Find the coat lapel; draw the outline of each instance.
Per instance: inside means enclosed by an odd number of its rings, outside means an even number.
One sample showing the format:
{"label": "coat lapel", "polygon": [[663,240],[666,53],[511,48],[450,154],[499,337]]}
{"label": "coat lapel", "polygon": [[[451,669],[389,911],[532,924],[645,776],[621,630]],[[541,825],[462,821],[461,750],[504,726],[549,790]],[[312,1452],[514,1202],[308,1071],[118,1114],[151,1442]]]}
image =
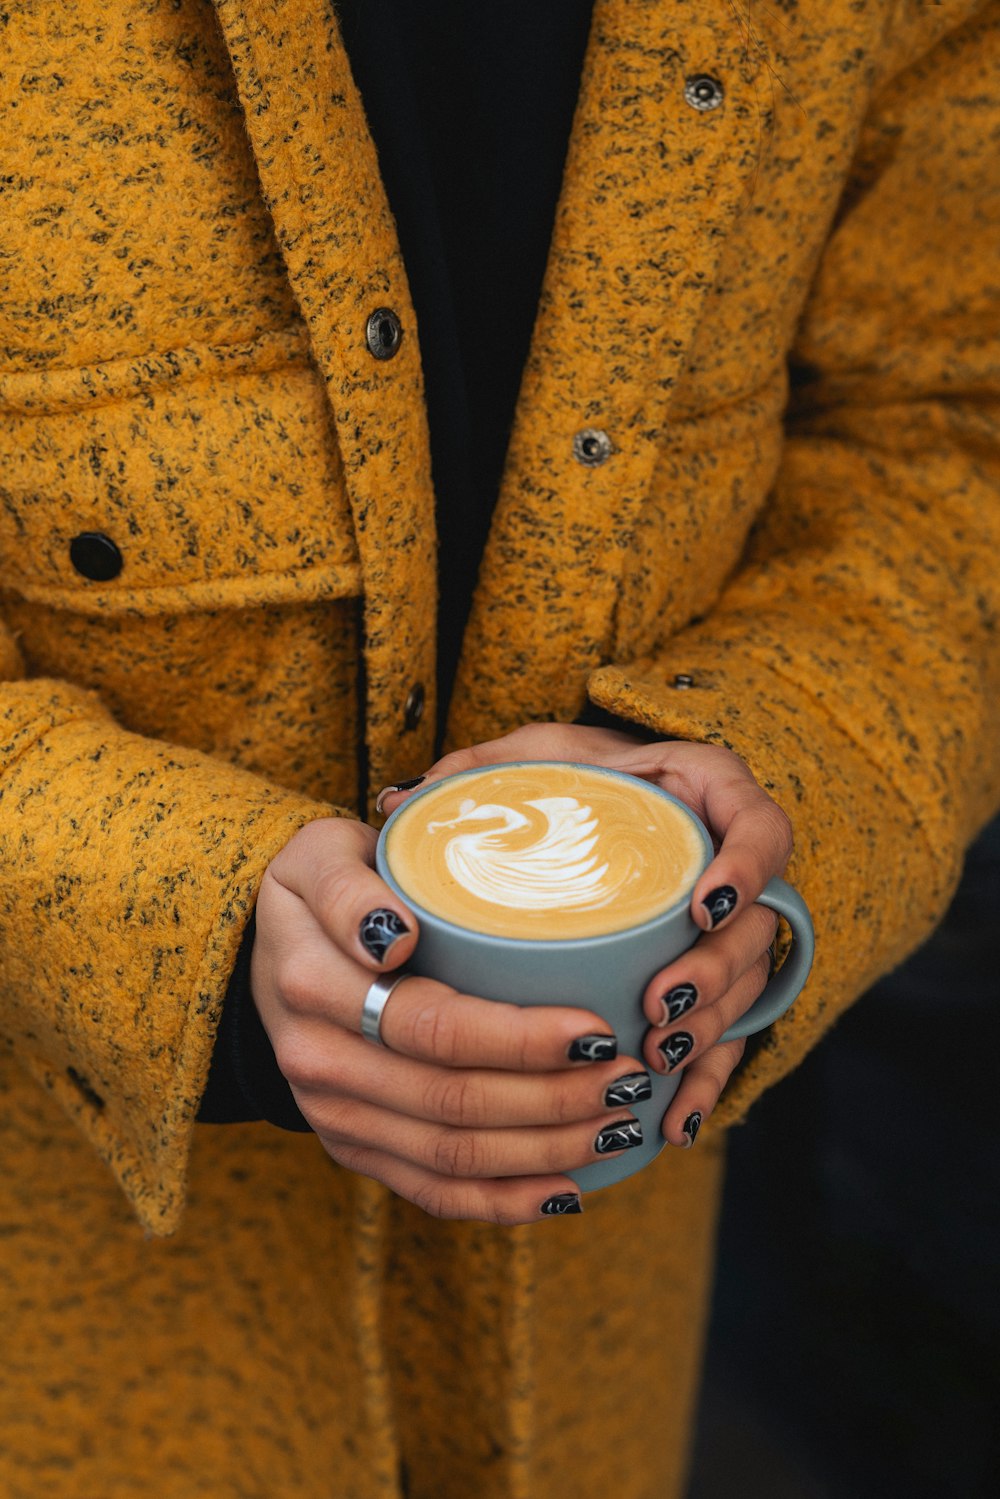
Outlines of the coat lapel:
{"label": "coat lapel", "polygon": [[[685,366],[729,227],[752,190],[765,124],[740,18],[724,0],[597,0],[541,302],[520,395],[501,495],[480,578],[450,716],[449,741],[473,743],[533,718],[574,718],[583,704],[588,673],[607,659],[623,554],[648,487],[675,386]],[[589,427],[608,433],[613,452],[600,466],[587,467],[574,456],[574,436]],[[697,109],[685,96],[685,86],[697,74],[719,80],[725,95],[717,108]]]}
{"label": "coat lapel", "polygon": [[[432,757],[435,669],[435,523],[421,373],[415,319],[395,229],[378,170],[377,160],[330,0],[214,0],[233,67],[262,186],[293,289],[306,322],[315,359],[324,377],[342,454],[364,580],[365,713],[370,787],[425,769]],[[375,360],[365,342],[369,314],[385,306],[398,313],[404,337],[393,359]],[[406,729],[406,702],[418,682],[426,693],[426,706],[417,727]]]}

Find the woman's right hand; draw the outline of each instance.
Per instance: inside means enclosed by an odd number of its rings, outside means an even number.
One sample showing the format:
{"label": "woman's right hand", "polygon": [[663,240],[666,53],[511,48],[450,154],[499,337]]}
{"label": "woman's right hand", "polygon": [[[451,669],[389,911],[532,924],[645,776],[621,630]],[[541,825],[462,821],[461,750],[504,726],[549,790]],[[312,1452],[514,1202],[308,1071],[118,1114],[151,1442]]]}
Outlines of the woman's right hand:
{"label": "woman's right hand", "polygon": [[[600,1131],[633,1118],[627,1107],[607,1104],[606,1095],[617,1081],[646,1072],[638,1060],[615,1058],[609,1026],[591,1011],[561,1006],[524,1008],[468,996],[427,978],[408,976],[391,994],[381,1019],[382,1048],[360,1035],[362,1004],[373,979],[404,966],[417,943],[417,922],[374,871],[375,830],[358,821],[323,818],[301,829],[267,868],[258,897],[250,982],[256,1005],[299,1108],[335,1162],[377,1180],[434,1216],[516,1224],[580,1210],[577,1187],[564,1173],[615,1153],[596,1146]],[[576,1060],[573,1053],[596,1051],[611,1059]]]}

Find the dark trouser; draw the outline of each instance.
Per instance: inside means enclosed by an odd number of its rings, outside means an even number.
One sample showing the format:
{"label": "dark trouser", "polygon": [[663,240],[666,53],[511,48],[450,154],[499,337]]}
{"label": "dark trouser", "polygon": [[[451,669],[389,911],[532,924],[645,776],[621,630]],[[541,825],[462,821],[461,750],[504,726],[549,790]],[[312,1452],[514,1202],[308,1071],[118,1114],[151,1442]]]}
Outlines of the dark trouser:
{"label": "dark trouser", "polygon": [[731,1493],[771,1499],[979,1499],[994,1493],[1000,1462],[994,1431],[1000,1336],[998,1170],[1000,1143],[997,1078],[1000,1067],[1000,818],[972,848],[958,894],[943,925],[919,953],[871,991],[791,1077],[761,1101],[746,1127],[732,1131],[702,1419],[689,1499],[718,1499]]}

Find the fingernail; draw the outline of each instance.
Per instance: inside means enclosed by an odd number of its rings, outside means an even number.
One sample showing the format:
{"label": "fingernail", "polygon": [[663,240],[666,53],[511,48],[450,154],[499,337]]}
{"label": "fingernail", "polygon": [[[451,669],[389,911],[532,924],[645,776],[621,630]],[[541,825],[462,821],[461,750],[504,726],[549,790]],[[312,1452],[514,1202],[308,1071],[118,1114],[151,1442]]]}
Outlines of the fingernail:
{"label": "fingernail", "polygon": [[427,777],[422,775],[391,785],[382,788],[376,800],[376,812],[381,815],[383,808],[384,798],[395,792],[411,790],[423,782]]}
{"label": "fingernail", "polygon": [[683,1132],[687,1137],[687,1145],[683,1148],[690,1148],[694,1143],[701,1125],[703,1117],[701,1111],[695,1111],[689,1115],[682,1126]]}
{"label": "fingernail", "polygon": [[571,1044],[567,1053],[569,1061],[581,1061],[594,1062],[614,1059],[617,1055],[617,1037],[601,1034],[589,1034],[576,1038]]}
{"label": "fingernail", "polygon": [[367,952],[379,963],[383,962],[389,950],[398,939],[409,933],[410,929],[394,910],[386,908],[377,908],[366,915],[360,923],[359,932],[360,939]]}
{"label": "fingernail", "polygon": [[643,1143],[642,1127],[637,1120],[626,1120],[603,1127],[594,1141],[594,1149],[599,1155],[637,1147]]}
{"label": "fingernail", "polygon": [[667,1065],[665,1070],[670,1071],[677,1067],[689,1054],[692,1050],[694,1045],[694,1038],[690,1033],[682,1032],[676,1032],[659,1045],[659,1049]]}
{"label": "fingernail", "polygon": [[652,1090],[650,1077],[644,1071],[622,1076],[609,1086],[604,1096],[605,1106],[612,1107],[630,1104],[650,1098]]}
{"label": "fingernail", "polygon": [[582,1206],[579,1194],[564,1192],[549,1197],[540,1206],[540,1213],[544,1216],[560,1216],[582,1213]]}
{"label": "fingernail", "polygon": [[670,989],[661,999],[663,1018],[656,1024],[661,1027],[671,1024],[680,1018],[696,1004],[698,997],[697,987],[690,983],[682,983]]}
{"label": "fingernail", "polygon": [[714,928],[730,915],[735,908],[738,900],[738,893],[734,887],[725,885],[711,892],[702,903],[709,917],[710,927]]}

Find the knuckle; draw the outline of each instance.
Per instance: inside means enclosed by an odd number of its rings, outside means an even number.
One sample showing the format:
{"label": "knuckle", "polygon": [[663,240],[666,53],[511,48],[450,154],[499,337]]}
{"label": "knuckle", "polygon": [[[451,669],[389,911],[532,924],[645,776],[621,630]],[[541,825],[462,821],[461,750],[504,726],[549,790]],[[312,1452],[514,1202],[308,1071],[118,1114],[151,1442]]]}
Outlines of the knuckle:
{"label": "knuckle", "polygon": [[418,1054],[428,1056],[441,1065],[454,1066],[458,1058],[459,1040],[453,1010],[437,1001],[428,1001],[417,1008],[411,1016],[412,1040],[414,1048]]}
{"label": "knuckle", "polygon": [[412,1198],[413,1204],[430,1217],[443,1219],[455,1216],[451,1209],[451,1197],[447,1184],[431,1180],[420,1183],[413,1191]]}
{"label": "knuckle", "polygon": [[315,1054],[311,1049],[303,1046],[294,1031],[278,1036],[274,1043],[275,1060],[280,1071],[288,1083],[294,1088],[305,1090],[316,1087],[321,1080]]}
{"label": "knuckle", "polygon": [[747,1043],[746,1038],[742,1038],[721,1043],[714,1047],[716,1070],[721,1085],[723,1086],[744,1055]]}
{"label": "knuckle", "polygon": [[466,1129],[448,1129],[440,1133],[433,1146],[431,1164],[434,1171],[445,1177],[467,1177],[481,1174],[481,1147],[474,1133]]}
{"label": "knuckle", "polygon": [[337,1142],[343,1149],[354,1145],[360,1155],[365,1153],[359,1143],[358,1122],[349,1101],[341,1098],[325,1096],[311,1107],[309,1121],[318,1135],[327,1141]]}
{"label": "knuckle", "polygon": [[315,974],[303,963],[297,954],[293,952],[279,962],[275,970],[274,981],[285,1007],[296,1015],[310,1015],[318,1008],[320,993]]}
{"label": "knuckle", "polygon": [[350,906],[355,886],[349,866],[338,864],[326,865],[317,875],[314,884],[314,897],[318,911],[330,917],[335,917]]}
{"label": "knuckle", "polygon": [[[529,1221],[529,1217],[517,1209],[513,1203],[505,1196],[501,1195],[487,1197],[481,1216],[488,1222],[494,1225],[504,1227],[512,1227]],[[536,1215],[530,1214],[531,1219]]]}
{"label": "knuckle", "polygon": [[507,1067],[511,1070],[529,1071],[533,1047],[528,1015],[523,1011],[516,1014],[505,1038]]}
{"label": "knuckle", "polygon": [[[550,1107],[551,1117],[550,1122],[559,1125],[563,1125],[576,1122],[579,1115],[579,1100],[571,1086],[559,1087],[552,1090],[550,1097],[551,1101]],[[588,1097],[588,1104],[594,1101]]]}
{"label": "knuckle", "polygon": [[468,1072],[457,1072],[436,1079],[428,1085],[425,1103],[431,1117],[437,1118],[452,1126],[465,1127],[477,1124],[482,1116],[482,1090],[478,1079]]}

